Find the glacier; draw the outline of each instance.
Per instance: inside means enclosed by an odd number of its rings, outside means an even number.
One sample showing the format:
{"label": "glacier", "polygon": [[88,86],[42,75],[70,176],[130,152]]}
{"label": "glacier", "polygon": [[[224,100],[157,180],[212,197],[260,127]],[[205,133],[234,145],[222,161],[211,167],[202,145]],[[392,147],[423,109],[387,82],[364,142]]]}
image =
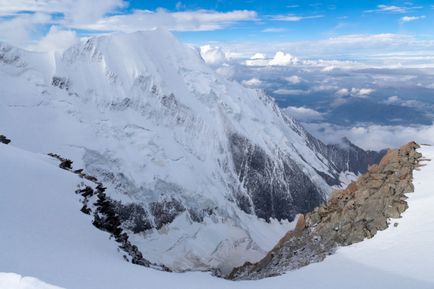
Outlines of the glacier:
{"label": "glacier", "polygon": [[205,64],[198,50],[180,43],[169,31],[159,29],[152,31],[114,34],[89,38],[62,52],[52,53],[29,52],[0,42],[0,133],[5,134],[17,148],[38,154],[57,153],[73,161],[75,169],[83,169],[103,182],[110,197],[126,206],[132,204],[140,206],[144,213],[138,216],[125,216],[129,220],[137,218],[147,225],[141,231],[125,219],[124,226],[134,243],[150,261],[165,265],[175,271],[208,270],[224,273],[248,261],[258,261],[290,229],[297,214],[309,211],[325,200],[332,190],[343,185],[342,176],[353,177],[381,158],[381,153],[365,152],[354,146],[345,147],[326,145],[313,137],[296,121],[278,108],[272,99],[260,91],[246,88],[217,74]]}

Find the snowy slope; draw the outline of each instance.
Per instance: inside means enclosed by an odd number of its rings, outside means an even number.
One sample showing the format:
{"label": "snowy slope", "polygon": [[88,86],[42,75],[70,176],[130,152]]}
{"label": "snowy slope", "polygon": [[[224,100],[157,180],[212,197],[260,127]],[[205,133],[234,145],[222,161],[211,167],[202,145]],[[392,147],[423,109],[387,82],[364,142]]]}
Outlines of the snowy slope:
{"label": "snowy slope", "polygon": [[[0,182],[2,186],[0,208],[1,215],[0,226],[2,234],[0,240],[0,272],[13,272],[26,276],[31,276],[60,287],[71,289],[114,289],[123,288],[132,289],[147,288],[176,289],[229,288],[239,289],[246,288],[294,289],[313,288],[337,289],[344,288],[427,289],[434,287],[434,277],[431,269],[434,264],[432,245],[434,241],[434,198],[432,178],[434,171],[434,162],[430,162],[414,174],[415,192],[408,195],[409,208],[399,221],[399,225],[378,233],[374,238],[351,246],[342,248],[323,262],[310,265],[299,270],[290,272],[282,276],[255,281],[242,281],[236,282],[215,278],[206,273],[166,273],[126,263],[117,252],[114,243],[108,239],[108,235],[89,226],[90,218],[79,212],[80,206],[77,196],[71,192],[79,179],[74,175],[59,169],[55,161],[43,156],[0,144]],[[434,159],[434,148],[423,146],[420,151],[425,158]],[[11,284],[11,275],[0,273],[0,285]],[[28,288],[45,288],[38,282],[32,279]]]}
{"label": "snowy slope", "polygon": [[17,147],[37,153],[57,153],[74,161],[74,168],[83,168],[103,182],[112,198],[127,204],[133,203],[141,206],[145,212],[141,217],[148,228],[131,237],[147,259],[158,263],[162,262],[175,270],[218,268],[225,271],[248,260],[257,261],[292,227],[290,222],[297,213],[309,211],[325,199],[334,187],[340,185],[340,167],[323,144],[311,138],[303,128],[282,113],[272,100],[258,91],[247,89],[218,75],[202,61],[197,51],[180,43],[167,31],[157,30],[127,34],[116,34],[92,38],[76,45],[57,55],[28,52],[0,43],[0,129]]}
{"label": "snowy slope", "polygon": [[18,274],[12,273],[0,273],[0,288],[15,289],[62,289],[62,288],[48,284],[33,277],[24,277]]}

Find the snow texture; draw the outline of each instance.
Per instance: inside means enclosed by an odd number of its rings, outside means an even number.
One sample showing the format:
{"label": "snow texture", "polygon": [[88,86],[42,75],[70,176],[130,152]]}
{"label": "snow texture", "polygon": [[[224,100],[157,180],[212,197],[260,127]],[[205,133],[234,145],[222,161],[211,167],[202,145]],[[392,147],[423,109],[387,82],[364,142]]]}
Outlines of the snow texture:
{"label": "snow texture", "polygon": [[142,206],[152,229],[132,234],[131,238],[147,258],[156,263],[163,263],[176,271],[218,269],[224,272],[247,261],[258,261],[293,226],[291,222],[298,213],[311,210],[326,198],[333,188],[340,185],[341,163],[333,160],[324,145],[313,138],[291,118],[283,114],[270,98],[259,91],[248,89],[217,74],[205,64],[198,51],[179,43],[167,30],[152,31],[94,37],[73,46],[62,53],[48,54],[25,51],[0,43],[0,115],[1,133],[10,138],[15,146],[36,153],[55,153],[74,161],[74,168],[84,168],[87,173],[96,177],[108,187],[107,195],[127,205],[132,203]]}
{"label": "snow texture", "polygon": [[[434,278],[432,271],[434,256],[432,245],[434,241],[434,196],[433,187],[434,161],[424,161],[426,165],[414,173],[415,192],[407,195],[409,207],[398,222],[398,227],[392,226],[369,240],[340,249],[326,260],[280,276],[256,281],[229,281],[213,277],[207,273],[168,273],[126,263],[117,252],[115,242],[108,239],[108,234],[94,229],[90,224],[90,217],[81,213],[78,196],[72,192],[80,179],[75,175],[58,168],[56,161],[46,156],[29,152],[6,145],[0,144],[0,182],[1,186],[0,219],[1,236],[0,247],[0,271],[30,276],[67,289],[110,289],[167,288],[188,289],[217,288],[240,289],[244,288],[297,289],[319,288],[332,289],[346,288],[423,289],[434,288]],[[0,278],[0,288],[53,288],[32,278],[21,279],[18,275],[1,273]],[[424,146],[419,150],[426,159],[434,159],[434,146]]]}

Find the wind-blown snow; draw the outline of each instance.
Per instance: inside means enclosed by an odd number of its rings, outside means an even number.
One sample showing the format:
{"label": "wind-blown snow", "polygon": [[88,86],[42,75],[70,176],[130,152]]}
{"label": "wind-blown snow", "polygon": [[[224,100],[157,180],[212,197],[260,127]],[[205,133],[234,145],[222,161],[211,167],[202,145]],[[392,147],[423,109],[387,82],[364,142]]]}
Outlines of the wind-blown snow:
{"label": "wind-blown snow", "polygon": [[[313,288],[336,289],[352,288],[359,289],[373,288],[392,289],[433,289],[434,277],[431,270],[434,265],[434,253],[432,249],[434,242],[434,186],[433,182],[434,162],[430,161],[414,174],[415,193],[408,194],[409,208],[398,221],[399,225],[378,233],[374,238],[351,246],[339,249],[337,253],[320,263],[312,264],[299,270],[290,272],[282,276],[254,281],[242,281],[236,282],[215,278],[206,273],[167,273],[131,264],[124,261],[116,251],[116,243],[108,238],[108,234],[94,229],[90,224],[91,218],[79,212],[81,204],[73,191],[80,179],[74,175],[57,167],[57,162],[45,156],[0,144],[0,182],[1,186],[0,219],[0,271],[35,277],[51,284],[69,289],[137,289],[141,288],[178,289],[246,289],[262,288],[277,289],[309,289]],[[423,146],[420,150],[425,158],[434,159],[434,147]],[[0,285],[7,284],[17,275],[0,274]],[[45,288],[33,279],[26,289]]]}

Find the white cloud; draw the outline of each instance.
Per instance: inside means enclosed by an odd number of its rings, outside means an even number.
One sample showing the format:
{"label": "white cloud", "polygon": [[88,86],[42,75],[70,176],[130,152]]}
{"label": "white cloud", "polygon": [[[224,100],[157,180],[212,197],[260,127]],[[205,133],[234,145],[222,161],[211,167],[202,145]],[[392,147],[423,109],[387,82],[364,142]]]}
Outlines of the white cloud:
{"label": "white cloud", "polygon": [[266,56],[262,53],[255,53],[255,54],[245,61],[244,64],[247,66],[266,66],[268,65],[270,60],[266,58]]}
{"label": "white cloud", "polygon": [[347,88],[342,88],[335,92],[335,94],[339,97],[343,97],[350,96],[364,98],[368,97],[368,96],[374,92],[375,92],[375,89],[369,88],[351,88],[351,90]]}
{"label": "white cloud", "polygon": [[178,11],[172,12],[161,9],[155,11],[143,10],[134,10],[128,13],[120,9],[127,6],[127,2],[123,0],[19,0],[0,0],[0,21],[0,39],[20,46],[29,46],[30,42],[42,39],[45,28],[39,26],[46,25],[57,25],[60,30],[81,29],[96,32],[111,32],[115,31],[130,32],[153,29],[159,27],[174,31],[204,31],[222,29],[241,21],[255,20],[257,16],[256,11],[238,10],[222,12],[207,10]]}
{"label": "white cloud", "polygon": [[327,143],[332,143],[341,138],[346,137],[359,146],[365,149],[372,149],[377,150],[390,147],[396,148],[411,141],[415,141],[422,144],[423,143],[433,144],[434,136],[434,126],[387,126],[377,125],[363,126],[345,127],[322,123],[306,123],[305,125],[309,131]]}
{"label": "white cloud", "polygon": [[250,57],[251,60],[266,59],[266,56],[264,54],[260,53],[256,53]]}
{"label": "white cloud", "polygon": [[401,22],[405,23],[410,22],[411,22],[422,19],[426,18],[426,16],[422,16],[424,15],[420,16],[405,16],[401,18]]}
{"label": "white cloud", "polygon": [[290,54],[289,53],[285,53],[281,51],[277,51],[273,58],[269,63],[269,65],[284,66],[296,63],[298,62],[298,59]]}
{"label": "white cloud", "polygon": [[388,104],[395,104],[399,102],[400,100],[399,96],[393,95],[395,96],[392,96],[388,97],[385,103]]}
{"label": "white cloud", "polygon": [[336,66],[332,65],[328,65],[330,66],[326,66],[321,70],[324,72],[330,72],[336,69]]}
{"label": "white cloud", "polygon": [[[228,51],[237,51],[240,56],[245,59],[258,52],[267,55],[273,54],[277,51],[291,51],[291,53],[303,59],[329,59],[327,60],[303,61],[307,64],[328,67],[325,70],[331,71],[335,69],[352,68],[356,67],[363,68],[364,61],[369,61],[369,66],[390,67],[394,68],[404,65],[404,66],[417,64],[420,67],[434,66],[434,41],[429,39],[420,39],[408,34],[400,34],[385,33],[381,34],[359,34],[345,35],[317,40],[313,40],[272,43],[263,42],[259,43],[252,42],[238,43],[220,43],[219,45],[223,47]],[[339,57],[340,60],[345,57],[354,61],[330,60]],[[267,65],[264,63],[259,64],[252,61],[248,61],[250,65]],[[422,57],[427,59],[422,61]]]}
{"label": "white cloud", "polygon": [[200,52],[201,56],[207,64],[216,65],[224,63],[227,59],[225,54],[221,48],[216,46],[206,45],[200,47]]}
{"label": "white cloud", "polygon": [[298,84],[302,82],[302,80],[299,76],[295,75],[291,75],[293,76],[286,77],[285,80],[292,84]]}
{"label": "white cloud", "polygon": [[370,10],[366,10],[365,12],[370,13],[397,13],[397,14],[401,13],[405,13],[409,10],[414,9],[414,7],[412,6],[403,6],[389,5],[381,4],[376,6],[378,7],[375,9]]}
{"label": "white cloud", "polygon": [[356,97],[365,98],[367,97],[375,91],[375,89],[367,88],[352,88],[351,91],[351,95]]}
{"label": "white cloud", "polygon": [[323,119],[323,114],[313,109],[308,108],[304,107],[296,107],[290,106],[282,110],[290,116],[298,120],[303,121],[310,121],[319,120]]}
{"label": "white cloud", "polygon": [[253,78],[248,80],[244,80],[241,82],[244,86],[251,87],[259,87],[262,83],[262,81],[256,78]]}
{"label": "white cloud", "polygon": [[342,97],[349,96],[350,94],[350,93],[349,89],[345,88],[341,88],[343,89],[339,89],[336,93],[337,96]]}
{"label": "white cloud", "polygon": [[[40,0],[36,1],[28,0],[0,0],[0,16],[9,16],[0,21],[0,39],[18,46],[23,46],[27,48],[39,47],[34,43],[44,37],[43,31],[45,25],[50,25],[55,24],[61,27],[72,27],[78,25],[83,25],[94,22],[108,13],[126,5],[122,0],[66,0],[62,1],[56,0]],[[46,35],[45,44],[42,42],[40,47],[48,44],[48,41],[52,41],[54,36],[55,31],[50,31],[52,35]],[[62,33],[63,37],[71,37],[72,34]],[[57,38],[60,34],[57,30]]]}
{"label": "white cloud", "polygon": [[119,8],[123,7],[127,4],[122,0],[91,0],[93,1],[85,0],[72,0],[68,1],[65,1],[65,20],[68,24],[72,26],[85,24],[92,23],[100,19],[104,16],[109,12],[114,11]]}
{"label": "white cloud", "polygon": [[285,89],[281,88],[283,89],[278,89],[272,92],[276,93],[274,94],[283,95],[305,95],[309,93],[310,91],[298,89]]}
{"label": "white cloud", "polygon": [[367,13],[383,13],[402,14],[411,11],[424,8],[423,6],[415,6],[413,3],[409,2],[405,2],[403,6],[391,5],[386,5],[384,4],[378,5],[376,9],[368,10],[364,11]]}
{"label": "white cloud", "polygon": [[156,11],[142,10],[136,10],[130,14],[116,15],[103,18],[92,24],[77,26],[79,28],[100,31],[116,31],[131,32],[141,30],[152,29],[158,27],[163,27],[169,30],[176,31],[208,31],[222,29],[236,22],[243,21],[255,20],[257,16],[256,12],[247,10],[238,10],[226,12],[220,12],[208,10],[185,11],[179,12],[170,12],[161,9]]}
{"label": "white cloud", "polygon": [[56,26],[52,26],[49,31],[47,35],[40,40],[35,47],[35,50],[44,51],[63,51],[71,46],[75,43],[79,41],[75,31],[67,30],[61,30]]}
{"label": "white cloud", "polygon": [[65,12],[64,4],[62,2],[54,0],[41,0],[37,1],[27,0],[0,0],[0,15],[5,16],[11,16],[15,15],[19,12],[23,11],[45,13]]}
{"label": "white cloud", "polygon": [[401,13],[405,13],[407,10],[407,8],[398,6],[390,5],[378,5],[378,11],[387,12]]}
{"label": "white cloud", "polygon": [[291,15],[281,15],[273,16],[272,19],[274,20],[281,21],[296,22],[309,19],[316,19],[324,17],[323,15],[304,16],[295,15],[289,14]]}
{"label": "white cloud", "polygon": [[49,15],[42,13],[37,13],[33,14],[22,14],[8,20],[0,21],[0,40],[5,41],[13,45],[22,46],[29,43],[32,39],[32,34],[36,29],[39,25],[43,25],[51,20],[51,18]]}
{"label": "white cloud", "polygon": [[87,23],[92,22],[115,10],[126,6],[126,2],[122,0],[61,0],[63,1],[55,0],[40,0],[36,1],[32,0],[0,0],[0,15],[16,15],[21,12],[36,12],[48,14],[63,14],[66,16],[63,20],[67,23]]}
{"label": "white cloud", "polygon": [[275,33],[287,31],[286,30],[285,28],[265,28],[267,29],[263,29],[262,32],[269,33]]}
{"label": "white cloud", "polygon": [[375,91],[375,89],[367,88],[350,88],[352,89],[345,88],[341,88],[334,93],[338,97],[333,100],[332,105],[334,107],[340,106],[348,102],[350,98],[350,97],[365,98],[366,98]]}

